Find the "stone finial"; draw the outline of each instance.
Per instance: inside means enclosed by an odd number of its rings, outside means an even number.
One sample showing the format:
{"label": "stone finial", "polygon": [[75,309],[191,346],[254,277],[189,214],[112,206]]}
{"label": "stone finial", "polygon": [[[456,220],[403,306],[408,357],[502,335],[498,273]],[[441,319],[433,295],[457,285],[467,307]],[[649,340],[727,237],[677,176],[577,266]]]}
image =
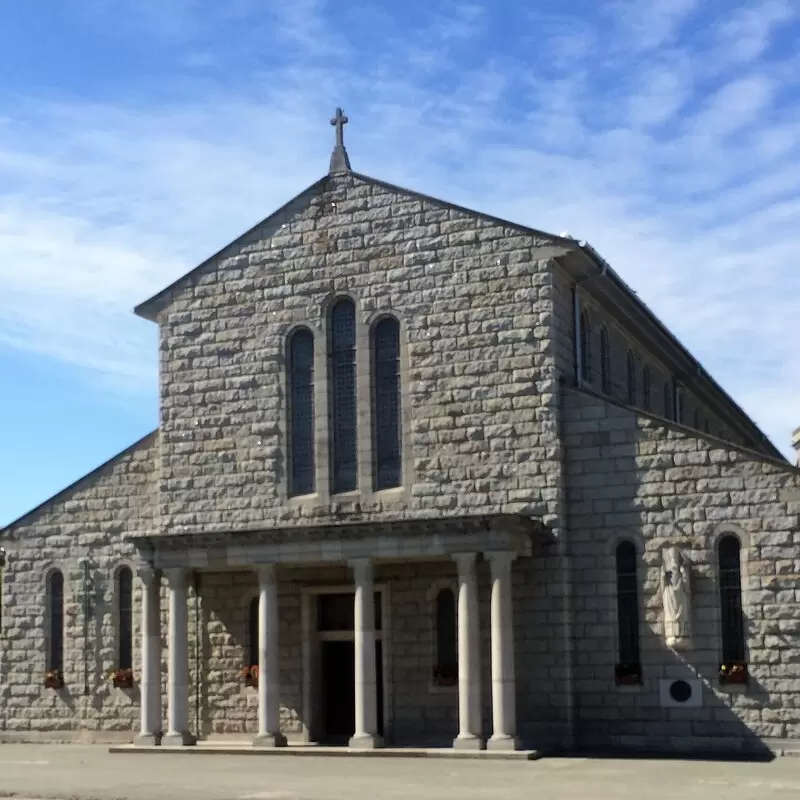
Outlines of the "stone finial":
{"label": "stone finial", "polygon": [[792,438],[792,444],[793,448],[797,451],[797,462],[800,467],[800,427],[799,427],[793,431]]}
{"label": "stone finial", "polygon": [[331,119],[331,125],[336,128],[336,143],[331,158],[329,170],[329,174],[340,172],[349,171],[351,168],[348,155],[343,142],[343,129],[348,120],[341,108],[337,108],[335,117]]}

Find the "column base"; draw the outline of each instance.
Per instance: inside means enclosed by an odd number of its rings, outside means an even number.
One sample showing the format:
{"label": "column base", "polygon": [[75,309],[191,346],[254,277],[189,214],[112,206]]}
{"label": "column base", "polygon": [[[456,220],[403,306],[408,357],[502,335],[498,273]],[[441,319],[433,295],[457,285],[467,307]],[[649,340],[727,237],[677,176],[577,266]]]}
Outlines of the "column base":
{"label": "column base", "polygon": [[504,735],[494,735],[487,741],[487,750],[507,751],[511,751],[520,749],[520,744],[517,737],[503,734]]}
{"label": "column base", "polygon": [[381,748],[383,745],[382,737],[370,734],[362,734],[358,735],[355,735],[349,739],[348,746],[353,749],[374,749]]}
{"label": "column base", "polygon": [[161,740],[161,747],[173,747],[192,746],[196,744],[196,739],[190,732],[170,732],[163,736]]}
{"label": "column base", "polygon": [[270,733],[268,734],[258,735],[253,741],[253,748],[278,748],[287,746],[287,738],[281,733]]}
{"label": "column base", "polygon": [[486,746],[485,741],[479,736],[468,734],[460,734],[453,740],[453,749],[460,750],[483,750]]}
{"label": "column base", "polygon": [[160,732],[158,733],[154,733],[140,734],[135,737],[133,742],[134,746],[147,747],[159,746],[161,744],[162,736]]}

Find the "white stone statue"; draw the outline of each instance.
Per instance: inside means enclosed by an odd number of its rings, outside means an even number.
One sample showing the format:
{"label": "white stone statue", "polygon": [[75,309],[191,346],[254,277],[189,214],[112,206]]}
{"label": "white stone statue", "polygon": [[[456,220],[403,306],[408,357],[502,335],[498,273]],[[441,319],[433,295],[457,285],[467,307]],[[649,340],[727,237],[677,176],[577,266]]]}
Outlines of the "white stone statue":
{"label": "white stone statue", "polygon": [[689,644],[691,610],[690,601],[691,579],[690,562],[685,553],[675,546],[664,548],[662,555],[661,584],[665,625],[665,637],[667,646],[677,650],[684,648]]}

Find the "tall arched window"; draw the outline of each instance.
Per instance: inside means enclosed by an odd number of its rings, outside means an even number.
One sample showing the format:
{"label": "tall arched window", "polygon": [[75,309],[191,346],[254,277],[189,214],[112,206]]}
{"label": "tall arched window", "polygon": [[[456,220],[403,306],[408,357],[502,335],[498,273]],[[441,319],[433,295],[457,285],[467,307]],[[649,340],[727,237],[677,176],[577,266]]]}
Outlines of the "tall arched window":
{"label": "tall arched window", "polygon": [[696,407],[693,412],[693,428],[696,430],[700,430],[701,425],[700,422],[700,412]]}
{"label": "tall arched window", "polygon": [[314,386],[314,343],[313,334],[308,329],[300,328],[291,335],[288,348],[289,418],[289,494],[293,496],[313,493],[315,487]]}
{"label": "tall arched window", "polygon": [[746,659],[744,621],[742,603],[740,552],[740,542],[735,535],[726,535],[720,541],[718,549],[721,614],[722,662],[727,665],[744,663]]}
{"label": "tall arched window", "polygon": [[675,391],[675,418],[677,422],[683,424],[685,421],[685,400],[682,389],[678,386]]}
{"label": "tall arched window", "polygon": [[602,392],[606,394],[611,394],[612,387],[610,361],[610,351],[609,338],[607,329],[603,327],[600,332],[600,358],[601,386]]}
{"label": "tall arched window", "polygon": [[645,365],[642,371],[642,406],[645,411],[650,411],[652,407],[652,378],[649,366]]}
{"label": "tall arched window", "polygon": [[331,430],[331,471],[332,489],[334,493],[355,490],[357,486],[357,430],[355,337],[356,327],[355,305],[351,300],[345,298],[337,301],[332,309],[330,319],[330,381],[329,386]]}
{"label": "tall arched window", "polygon": [[53,570],[48,577],[47,591],[48,613],[49,618],[48,635],[47,671],[63,671],[64,621],[64,583],[63,574],[58,570]]}
{"label": "tall arched window", "polygon": [[667,419],[673,419],[673,387],[671,381],[665,381],[663,388],[663,394],[664,416]]}
{"label": "tall arched window", "polygon": [[458,676],[456,617],[456,608],[454,591],[445,587],[436,594],[436,660],[433,677],[435,685],[444,686],[452,686],[457,684]]}
{"label": "tall arched window", "polygon": [[633,351],[628,350],[627,357],[627,400],[629,405],[637,405],[637,393],[636,370],[636,359]]}
{"label": "tall arched window", "polygon": [[118,669],[132,669],[132,619],[133,593],[132,589],[133,581],[132,571],[129,567],[124,566],[119,569],[117,576],[117,601],[118,623]]}
{"label": "tall arched window", "polygon": [[581,380],[591,384],[592,381],[591,327],[588,312],[585,310],[580,313],[580,364]]}
{"label": "tall arched window", "polygon": [[248,666],[257,666],[259,663],[259,617],[260,597],[257,595],[251,599],[248,608]]}
{"label": "tall arched window", "polygon": [[375,467],[374,481],[376,490],[399,486],[402,482],[401,469],[401,418],[400,347],[399,324],[393,317],[383,318],[374,328],[372,337],[373,411]]}
{"label": "tall arched window", "polygon": [[640,643],[639,638],[639,613],[637,567],[637,555],[635,545],[629,541],[623,541],[617,546],[616,553],[617,605],[618,635],[618,662],[616,670],[616,678],[619,683],[641,683]]}

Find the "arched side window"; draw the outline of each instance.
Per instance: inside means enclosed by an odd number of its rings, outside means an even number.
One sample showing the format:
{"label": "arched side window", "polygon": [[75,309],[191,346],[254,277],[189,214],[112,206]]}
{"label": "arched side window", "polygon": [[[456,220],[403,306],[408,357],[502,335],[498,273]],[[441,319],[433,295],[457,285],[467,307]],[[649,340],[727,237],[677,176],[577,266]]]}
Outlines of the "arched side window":
{"label": "arched side window", "polygon": [[628,404],[633,406],[637,405],[637,401],[636,360],[635,354],[630,350],[628,350],[627,357],[627,398]]}
{"label": "arched side window", "polygon": [[612,389],[610,351],[609,337],[607,329],[603,327],[600,332],[600,360],[601,382],[601,389],[604,394],[611,394]]}
{"label": "arched side window", "polygon": [[718,546],[721,617],[722,661],[720,678],[729,682],[738,682],[732,675],[740,673],[731,669],[736,666],[744,667],[746,656],[745,637],[741,582],[740,543],[735,535],[725,535],[720,541]]}
{"label": "arched side window", "polygon": [[580,364],[581,380],[591,384],[592,382],[592,364],[591,341],[591,328],[589,316],[586,310],[583,310],[580,315]]}
{"label": "arched side window", "polygon": [[652,407],[652,379],[650,367],[646,365],[642,371],[642,406],[645,411],[650,411]]}
{"label": "arched side window", "polygon": [[315,488],[314,383],[314,338],[310,330],[301,327],[291,335],[288,348],[289,430],[289,496],[312,494]]}
{"label": "arched side window", "polygon": [[673,387],[671,381],[665,381],[663,388],[663,394],[664,416],[667,419],[673,419]]}
{"label": "arched side window", "polygon": [[617,615],[618,629],[618,663],[616,669],[616,681],[621,684],[641,684],[641,664],[640,655],[637,556],[635,545],[629,541],[623,541],[616,548]]}
{"label": "arched side window", "polygon": [[379,321],[373,330],[372,342],[373,396],[374,452],[375,462],[374,484],[376,490],[400,486],[402,482],[401,451],[401,395],[400,372],[400,337],[399,324],[396,319],[388,317]]}
{"label": "arched side window", "polygon": [[132,627],[133,619],[133,577],[131,569],[124,565],[118,570],[117,577],[118,647],[118,669],[132,669],[133,631]]}
{"label": "arched side window", "polygon": [[345,298],[337,301],[332,309],[330,317],[330,376],[329,387],[331,431],[331,471],[332,491],[336,493],[355,490],[357,486],[357,416],[356,393],[356,351],[355,346],[356,324],[355,306],[351,300]]}
{"label": "arched side window", "polygon": [[456,605],[454,591],[445,587],[436,594],[436,657],[433,674],[434,685],[441,686],[455,686],[458,680],[457,640],[456,623]]}
{"label": "arched side window", "polygon": [[685,398],[681,388],[678,386],[675,390],[675,420],[682,425],[685,421]]}
{"label": "arched side window", "polygon": [[701,426],[701,419],[699,410],[696,407],[693,412],[693,428],[696,430],[700,430]]}
{"label": "arched side window", "polygon": [[64,580],[62,572],[54,569],[49,575],[47,580],[48,630],[47,670],[63,672],[64,625]]}
{"label": "arched side window", "polygon": [[251,599],[248,608],[248,640],[247,645],[248,659],[247,666],[257,666],[259,663],[259,617],[260,597],[257,595]]}

